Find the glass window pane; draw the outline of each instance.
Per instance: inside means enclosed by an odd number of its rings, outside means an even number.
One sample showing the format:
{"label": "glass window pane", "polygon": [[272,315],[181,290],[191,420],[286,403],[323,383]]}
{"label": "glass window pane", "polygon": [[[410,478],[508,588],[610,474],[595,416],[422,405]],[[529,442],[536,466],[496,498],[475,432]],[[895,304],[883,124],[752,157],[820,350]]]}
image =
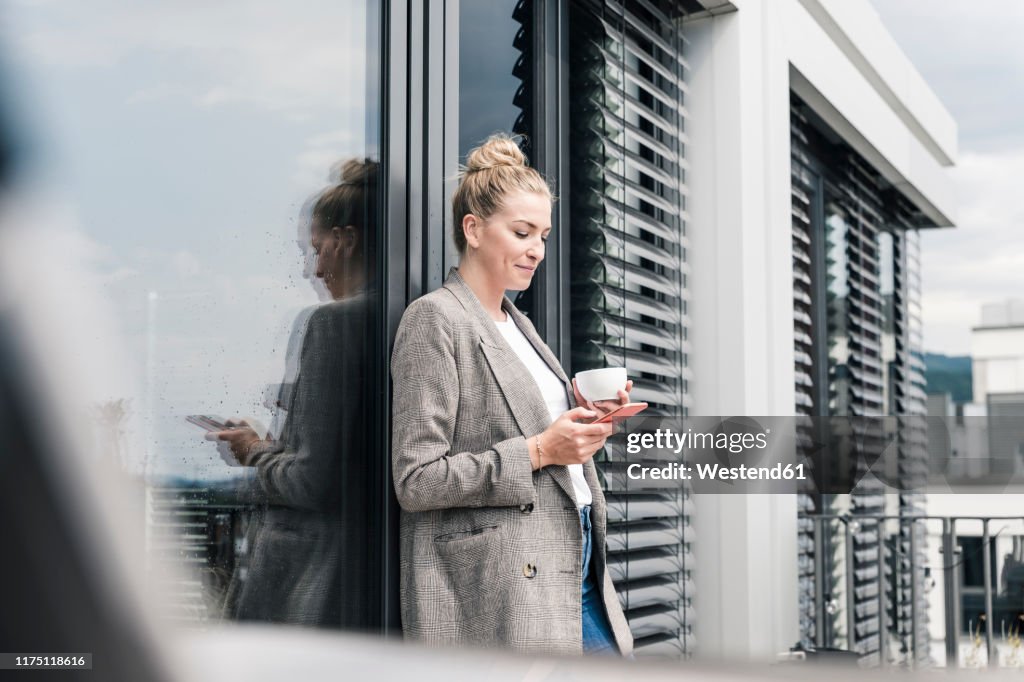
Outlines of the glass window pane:
{"label": "glass window pane", "polygon": [[464,162],[467,153],[494,132],[527,133],[522,118],[527,108],[521,88],[528,76],[530,51],[526,40],[531,24],[527,17],[533,4],[528,0],[496,0],[489,2],[459,2],[459,159]]}
{"label": "glass window pane", "polygon": [[[85,286],[101,288],[115,315],[111,323],[74,331],[123,343],[123,375],[110,375],[93,387],[89,408],[98,455],[113,459],[144,483],[145,497],[137,509],[156,589],[167,616],[184,623],[231,618],[326,626],[371,627],[379,617],[380,581],[374,560],[384,535],[377,522],[385,466],[372,350],[384,347],[374,333],[380,303],[374,265],[382,226],[377,217],[383,189],[377,178],[377,118],[378,13],[364,0],[305,4],[302,13],[283,3],[245,1],[209,3],[24,3],[8,8],[6,31],[14,69],[30,85],[35,118],[44,134],[33,178],[71,217],[55,234],[59,244],[78,251],[90,270]],[[159,581],[163,569],[188,570],[182,582]],[[245,420],[252,428],[227,430],[228,419]],[[212,428],[224,438],[219,444],[204,438]]]}

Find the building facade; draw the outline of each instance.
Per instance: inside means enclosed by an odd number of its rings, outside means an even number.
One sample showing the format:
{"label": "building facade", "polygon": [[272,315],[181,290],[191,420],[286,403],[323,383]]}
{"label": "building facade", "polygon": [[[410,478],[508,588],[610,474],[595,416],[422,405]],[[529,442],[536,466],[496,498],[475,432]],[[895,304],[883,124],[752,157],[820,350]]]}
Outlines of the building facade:
{"label": "building facade", "polygon": [[[554,183],[558,197],[555,236],[536,286],[520,301],[571,372],[605,364],[624,364],[637,379],[636,395],[667,415],[924,415],[918,230],[954,224],[947,172],[956,157],[956,125],[865,3],[795,0],[784,2],[511,2],[517,53],[507,69],[517,76],[499,100],[516,105],[515,130],[527,135],[529,157]],[[852,594],[815,584],[815,574],[845,585],[842,545],[826,520],[816,558],[812,517],[827,514],[912,516],[924,512],[916,495],[887,496],[878,484],[837,499],[776,496],[707,496],[619,487],[624,456],[611,447],[602,466],[617,516],[612,523],[620,588],[640,652],[767,658],[796,644],[848,646],[881,661],[886,645],[920,654],[927,609],[908,586],[923,581],[926,542],[914,542],[915,555],[896,583],[880,587],[879,543],[888,542],[894,554],[909,554],[914,526],[901,525],[890,534],[865,528],[853,539]],[[446,68],[428,98],[410,100],[408,124],[427,145],[408,148],[412,168],[434,167],[450,178],[468,142],[448,148],[450,117],[432,126],[431,111],[442,112],[454,89],[464,99],[482,85],[449,67],[459,50],[475,48],[462,25],[455,48],[449,9],[442,20],[425,17],[407,45]],[[425,183],[421,202],[410,206],[410,243],[439,245],[426,265],[422,249],[409,248],[409,298],[435,287],[452,259],[443,213],[449,185]],[[921,440],[901,444],[901,465],[909,477],[924,455]],[[430,201],[439,210],[419,221]],[[460,126],[474,114],[460,107]]]}
{"label": "building facade", "polygon": [[[525,152],[554,188],[553,233],[533,285],[516,299],[569,373],[607,365],[624,365],[653,414],[683,418],[700,415],[909,417],[924,414],[920,305],[920,231],[955,224],[948,171],[956,159],[956,125],[864,0],[440,0],[436,2],[348,0],[313,16],[264,14],[229,23],[215,12],[203,25],[235,25],[232,41],[194,36],[181,47],[194,61],[164,55],[181,31],[133,48],[151,57],[78,63],[50,74],[59,108],[104,121],[80,152],[91,172],[81,188],[88,235],[131,263],[105,274],[124,325],[138,342],[143,387],[125,424],[127,451],[146,453],[138,467],[147,478],[172,477],[175,490],[193,481],[234,510],[223,490],[248,477],[218,461],[183,415],[258,413],[274,436],[302,438],[324,424],[307,407],[333,408],[330,464],[284,450],[308,487],[288,490],[269,475],[256,480],[287,513],[269,514],[300,559],[302,536],[321,538],[338,576],[358,576],[359,613],[342,615],[379,634],[398,632],[398,513],[390,473],[390,347],[407,304],[439,286],[458,258],[451,236],[450,198],[466,151],[497,129],[522,133]],[[922,499],[866,482],[850,495],[697,495],[688,487],[647,486],[623,475],[631,457],[614,443],[597,458],[609,502],[608,559],[639,655],[768,660],[798,644],[854,649],[875,663],[924,659],[926,543],[911,519],[922,512]],[[325,291],[320,242],[311,236],[309,192],[324,179],[350,193],[345,225],[359,228],[356,295]],[[257,533],[241,544],[225,530],[247,524],[217,523],[220,556],[248,556],[234,583],[290,570]],[[129,78],[167,85],[125,93],[119,100],[146,113],[117,119],[90,104],[105,88],[80,86]],[[344,361],[320,367],[329,381],[311,382],[299,350],[314,342],[343,351]],[[914,435],[899,444],[900,476],[913,477],[923,453]],[[135,185],[139,162],[161,158],[161,182]],[[182,91],[188,112],[168,121]],[[136,228],[140,214],[153,220],[144,234]],[[280,325],[290,306],[307,309]],[[185,141],[172,131],[193,125]]]}
{"label": "building facade", "polygon": [[[988,405],[988,414],[1018,416],[1024,408],[1021,396],[1024,390],[1024,300],[1014,299],[1000,303],[988,304],[982,307],[980,324],[972,329],[971,349],[972,363],[972,378],[974,401]],[[1000,411],[1005,404],[1011,411]]]}

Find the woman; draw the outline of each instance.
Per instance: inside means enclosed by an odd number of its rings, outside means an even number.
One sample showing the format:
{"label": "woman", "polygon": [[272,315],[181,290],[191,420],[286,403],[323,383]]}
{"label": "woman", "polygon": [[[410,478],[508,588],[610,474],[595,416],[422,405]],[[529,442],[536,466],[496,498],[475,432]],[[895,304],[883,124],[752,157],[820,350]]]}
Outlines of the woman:
{"label": "woman", "polygon": [[316,256],[315,274],[332,300],[307,312],[296,322],[297,334],[289,346],[299,348],[294,381],[283,385],[278,404],[287,412],[278,439],[263,440],[242,421],[228,421],[244,427],[208,434],[209,438],[224,441],[241,464],[251,468],[250,492],[258,508],[248,528],[249,553],[247,565],[233,574],[225,601],[225,612],[230,618],[329,627],[368,629],[380,623],[374,597],[375,575],[370,569],[369,549],[377,545],[370,498],[374,470],[365,453],[372,450],[367,428],[366,343],[374,297],[367,244],[375,229],[377,163],[350,159],[342,168],[340,182],[321,193],[311,205],[308,244]]}
{"label": "woman", "polygon": [[[392,356],[394,485],[401,508],[401,608],[405,635],[429,643],[501,646],[537,653],[631,653],[633,641],[607,569],[605,550],[606,510],[592,458],[613,431],[611,425],[586,423],[618,404],[586,404],[531,324],[502,292],[527,289],[544,256],[551,223],[551,192],[542,177],[528,166],[513,139],[494,135],[471,153],[453,200],[454,238],[462,258],[441,288],[413,302],[403,315]],[[618,395],[626,403],[631,381]]]}

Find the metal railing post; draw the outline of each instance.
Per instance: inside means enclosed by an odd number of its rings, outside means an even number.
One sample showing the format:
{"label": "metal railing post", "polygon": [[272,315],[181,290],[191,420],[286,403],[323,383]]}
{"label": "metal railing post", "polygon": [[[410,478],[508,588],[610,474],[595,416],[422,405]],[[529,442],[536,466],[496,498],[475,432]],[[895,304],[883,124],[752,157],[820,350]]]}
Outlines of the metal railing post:
{"label": "metal railing post", "polygon": [[944,559],[943,578],[945,621],[945,638],[946,660],[947,667],[955,667],[958,662],[959,620],[958,616],[960,606],[956,599],[957,592],[958,566],[956,546],[954,533],[955,521],[944,517],[942,523],[943,532],[942,543],[942,551]]}
{"label": "metal railing post", "polygon": [[851,651],[857,651],[856,642],[854,603],[854,568],[853,541],[851,527],[852,522],[848,522],[844,524],[845,534],[845,543],[844,550],[846,554],[846,566],[844,566],[846,595],[847,648]]}
{"label": "metal railing post", "polygon": [[888,621],[886,607],[885,562],[885,519],[877,519],[878,537],[878,560],[879,568],[877,580],[878,584],[879,634],[879,648],[880,666],[888,665],[887,653]]}
{"label": "metal railing post", "polygon": [[909,522],[910,539],[909,550],[910,589],[911,598],[910,602],[911,628],[910,669],[915,670],[918,650],[917,633],[917,600],[918,590],[917,569],[915,560],[916,554],[916,519],[910,517]]}
{"label": "metal railing post", "polygon": [[986,625],[985,629],[986,637],[986,646],[989,668],[997,665],[994,654],[995,650],[992,595],[991,563],[992,559],[990,546],[989,519],[985,518],[983,522],[983,559],[984,581],[984,590]]}
{"label": "metal railing post", "polygon": [[825,626],[827,614],[825,607],[825,587],[826,581],[824,573],[824,560],[823,525],[826,521],[821,518],[814,518],[814,539],[815,553],[814,557],[815,589],[815,603],[817,618],[815,633],[815,643],[817,648],[825,647]]}

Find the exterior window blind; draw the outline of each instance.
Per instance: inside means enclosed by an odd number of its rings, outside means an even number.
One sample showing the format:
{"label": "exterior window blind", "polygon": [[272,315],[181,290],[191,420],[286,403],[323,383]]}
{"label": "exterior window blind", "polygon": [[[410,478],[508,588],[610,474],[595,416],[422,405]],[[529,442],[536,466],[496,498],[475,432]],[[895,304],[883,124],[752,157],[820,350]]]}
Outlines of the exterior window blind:
{"label": "exterior window blind", "polygon": [[[877,189],[869,172],[851,152],[836,155],[836,193],[827,210],[826,227],[832,251],[843,259],[845,286],[827,285],[827,291],[835,296],[830,305],[829,344],[846,342],[847,352],[829,352],[830,414],[855,417],[879,417],[884,415],[884,374],[882,364],[882,307],[878,239],[882,219]],[[846,584],[846,573],[853,572],[853,594],[846,594],[846,609],[852,609],[852,632],[846,632],[849,646],[865,655],[868,663],[877,663],[881,649],[882,613],[878,606],[879,560],[880,527],[878,522],[864,522],[861,532],[854,534],[853,556],[833,563],[832,570],[836,585]],[[873,477],[866,477],[849,496],[832,496],[830,510],[853,515],[880,515],[886,512],[883,484]],[[888,557],[898,557],[896,552],[887,552]]]}
{"label": "exterior window blind", "polygon": [[[927,462],[925,430],[919,418],[925,414],[923,367],[920,346],[919,270],[915,214],[911,204],[887,184],[873,168],[840,141],[794,96],[791,109],[793,290],[796,414],[806,416],[893,417],[890,421],[898,439],[898,474],[904,489],[924,475]],[[798,528],[799,608],[802,641],[820,646],[843,646],[863,653],[868,664],[880,662],[887,652],[912,651],[927,659],[927,608],[923,568],[927,557],[925,527],[909,518],[924,513],[918,492],[886,497],[883,482],[869,475],[848,495],[800,495]],[[837,520],[815,519],[815,515],[845,515],[853,525],[846,542],[847,525]],[[872,518],[883,514],[896,517],[892,524]]]}
{"label": "exterior window blind", "polygon": [[892,245],[888,266],[891,271],[891,295],[887,290],[887,333],[892,339],[887,343],[890,393],[889,408],[891,414],[896,416],[899,454],[898,477],[903,491],[899,496],[899,554],[907,558],[893,588],[895,649],[913,655],[915,667],[929,662],[928,604],[925,571],[928,556],[927,530],[924,522],[914,522],[913,517],[926,515],[924,494],[916,491],[925,483],[928,469],[927,430],[923,417],[927,414],[923,354],[921,342],[919,235],[915,228],[912,207],[895,192],[890,192],[887,203],[893,228],[886,236]]}
{"label": "exterior window blind", "polygon": [[[651,403],[650,414],[684,417],[690,404],[688,355],[685,124],[686,65],[677,3],[660,0],[576,0],[570,4],[571,232],[572,370],[624,365],[634,380],[633,398]],[[691,499],[686,487],[648,487],[626,478],[627,455],[622,442],[612,442],[599,460],[609,503],[608,545],[611,569],[633,632],[638,655],[688,656],[693,650]]]}
{"label": "exterior window blind", "polygon": [[[814,253],[812,238],[812,213],[816,210],[818,187],[816,176],[810,165],[805,121],[799,108],[793,107],[791,111],[791,185],[792,253],[794,312],[795,414],[799,418],[816,416],[818,407],[815,394],[814,295]],[[818,511],[816,497],[804,492],[798,494],[798,606],[801,640],[808,647],[817,641],[816,562],[820,557],[815,544],[816,537],[810,515]],[[797,442],[808,445],[811,439],[809,423],[797,420]]]}

